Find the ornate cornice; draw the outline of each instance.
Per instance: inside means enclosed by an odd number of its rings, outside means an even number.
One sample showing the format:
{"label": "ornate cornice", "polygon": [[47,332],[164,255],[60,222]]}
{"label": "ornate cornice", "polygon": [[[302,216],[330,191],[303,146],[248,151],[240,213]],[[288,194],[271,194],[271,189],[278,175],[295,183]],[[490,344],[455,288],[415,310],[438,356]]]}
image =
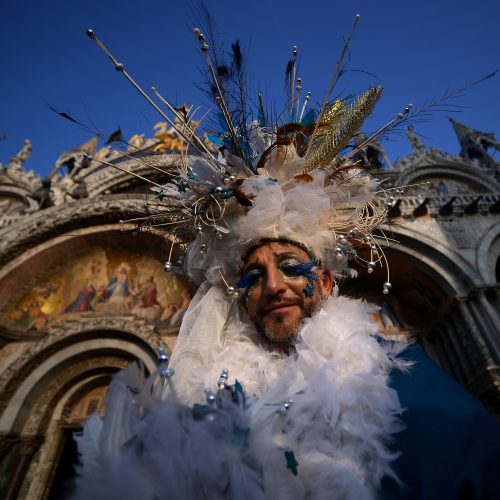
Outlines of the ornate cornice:
{"label": "ornate cornice", "polygon": [[[117,192],[137,183],[137,181],[135,177],[125,172],[119,171],[111,167],[107,167],[103,168],[101,164],[93,165],[80,177],[85,181],[90,198],[102,195],[107,192]],[[179,162],[179,154],[164,154],[162,155],[152,155],[146,158],[130,158],[123,156],[117,158],[110,161],[110,163],[119,165],[123,169],[147,178],[152,176],[156,178],[162,173],[157,169],[164,169],[171,165],[177,165]]]}
{"label": "ornate cornice", "polygon": [[97,199],[86,199],[63,206],[48,208],[33,214],[22,216],[16,219],[16,223],[0,230],[0,266],[5,264],[28,249],[50,238],[71,230],[97,224],[116,222],[120,220],[142,215],[144,211],[144,197],[135,195],[120,195],[103,196]]}

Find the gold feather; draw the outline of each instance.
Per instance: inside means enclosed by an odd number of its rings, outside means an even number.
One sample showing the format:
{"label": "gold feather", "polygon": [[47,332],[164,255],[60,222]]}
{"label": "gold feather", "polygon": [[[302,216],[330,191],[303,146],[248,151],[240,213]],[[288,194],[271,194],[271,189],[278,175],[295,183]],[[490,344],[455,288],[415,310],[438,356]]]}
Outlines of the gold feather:
{"label": "gold feather", "polygon": [[322,120],[321,118],[322,123],[332,123],[338,114],[340,114],[343,109],[345,109],[345,101],[342,99],[334,101],[330,106],[328,106],[323,115]]}
{"label": "gold feather", "polygon": [[371,113],[375,105],[381,96],[382,88],[378,86],[370,89],[359,97],[355,102],[347,106],[344,105],[343,101],[335,101],[325,114],[329,113],[330,127],[326,130],[318,134],[313,138],[309,154],[306,155],[304,173],[308,173],[317,168],[323,168],[330,164],[335,157],[348,143],[359,130],[367,118]]}

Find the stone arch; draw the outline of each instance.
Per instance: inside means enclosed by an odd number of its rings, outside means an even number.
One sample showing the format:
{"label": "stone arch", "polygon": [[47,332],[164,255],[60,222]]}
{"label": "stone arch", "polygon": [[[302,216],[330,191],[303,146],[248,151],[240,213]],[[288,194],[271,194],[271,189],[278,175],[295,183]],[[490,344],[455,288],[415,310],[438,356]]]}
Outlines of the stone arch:
{"label": "stone arch", "polygon": [[481,239],[478,244],[476,254],[476,265],[479,272],[485,283],[490,284],[500,281],[498,276],[499,272],[500,246],[500,223],[493,224],[486,234]]}
{"label": "stone arch", "polygon": [[[69,383],[77,381],[85,372],[84,368],[86,360],[99,359],[103,361],[110,356],[126,361],[141,360],[149,371],[153,371],[155,367],[155,358],[153,350],[143,342],[131,342],[118,335],[114,338],[110,335],[106,338],[98,337],[87,339],[83,336],[72,343],[62,343],[59,349],[44,357],[43,361],[33,368],[13,390],[9,386],[4,390],[2,398],[10,396],[6,401],[7,405],[0,420],[0,432],[21,432],[28,419],[32,409],[37,404],[38,396],[44,393],[44,389],[54,380],[54,387],[60,389],[58,379],[62,374],[73,366],[76,370],[74,377]],[[41,405],[47,407],[51,401],[46,401]],[[119,364],[115,364],[116,369],[120,368]],[[97,363],[97,368],[103,364]],[[58,391],[54,388],[54,394]]]}
{"label": "stone arch", "polygon": [[392,228],[386,228],[386,234],[389,234],[399,243],[387,250],[389,255],[393,252],[402,254],[412,261],[415,265],[426,272],[429,276],[433,276],[438,284],[452,296],[467,296],[475,286],[479,286],[482,280],[473,266],[461,256],[451,250],[440,242],[415,230],[402,227]]}

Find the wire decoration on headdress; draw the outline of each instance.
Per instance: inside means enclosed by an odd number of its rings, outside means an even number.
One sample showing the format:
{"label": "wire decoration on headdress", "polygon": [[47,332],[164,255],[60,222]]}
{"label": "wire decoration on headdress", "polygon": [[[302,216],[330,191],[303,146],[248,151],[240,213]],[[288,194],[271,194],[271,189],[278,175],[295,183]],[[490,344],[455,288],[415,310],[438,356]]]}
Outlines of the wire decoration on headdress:
{"label": "wire decoration on headdress", "polygon": [[225,64],[198,27],[193,30],[206,61],[209,92],[215,101],[220,132],[199,134],[200,120],[194,122],[192,109],[176,108],[153,87],[152,92],[174,117],[169,117],[135,81],[90,28],[87,33],[124,76],[167,122],[185,147],[181,149],[178,165],[164,168],[160,165],[152,166],[167,176],[167,182],[158,183],[103,160],[94,160],[133,175],[150,184],[157,200],[149,203],[145,217],[129,220],[140,230],[160,229],[168,234],[172,244],[165,268],[168,272],[179,268],[170,262],[173,245],[199,254],[199,258],[188,257],[186,269],[191,275],[191,269],[214,270],[215,279],[224,282],[231,297],[239,294],[229,282],[234,278],[234,256],[230,250],[214,252],[220,261],[216,266],[205,254],[216,248],[218,241],[227,239],[240,246],[254,243],[263,237],[285,238],[298,241],[338,274],[356,274],[348,265],[353,261],[361,263],[370,274],[381,264],[388,270],[382,292],[390,293],[389,266],[382,247],[392,242],[380,228],[391,220],[390,211],[394,204],[395,194],[401,194],[403,187],[383,189],[369,175],[360,158],[365,147],[399,125],[403,121],[428,112],[432,108],[461,93],[463,89],[428,104],[419,110],[412,110],[411,104],[366,139],[354,141],[382,94],[381,86],[372,87],[352,101],[341,99],[329,101],[360,15],[357,15],[344,45],[320,110],[305,112],[311,96],[308,91],[301,106],[302,81],[297,75],[297,47],[293,47],[293,57],[287,65],[288,120],[281,124],[266,113],[262,94],[258,93],[257,119],[253,119],[246,102],[244,55],[238,42],[232,44],[232,63]]}

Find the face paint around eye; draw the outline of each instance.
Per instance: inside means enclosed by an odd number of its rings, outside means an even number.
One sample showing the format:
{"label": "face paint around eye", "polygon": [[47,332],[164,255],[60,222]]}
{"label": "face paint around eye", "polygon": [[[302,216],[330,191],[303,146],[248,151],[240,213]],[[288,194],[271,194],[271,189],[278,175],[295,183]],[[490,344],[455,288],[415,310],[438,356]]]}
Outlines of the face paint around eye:
{"label": "face paint around eye", "polygon": [[312,285],[308,282],[306,286],[303,291],[304,291],[304,293],[308,298],[312,297],[314,293],[314,289]]}
{"label": "face paint around eye", "polygon": [[252,269],[243,277],[236,283],[236,287],[240,289],[244,289],[244,293],[245,295],[248,291],[248,290],[256,281],[261,275],[261,271],[257,269]]}
{"label": "face paint around eye", "polygon": [[315,265],[315,259],[313,258],[308,262],[300,262],[296,264],[284,264],[280,266],[280,269],[286,276],[303,277],[314,279],[318,279],[318,275],[312,271]]}

